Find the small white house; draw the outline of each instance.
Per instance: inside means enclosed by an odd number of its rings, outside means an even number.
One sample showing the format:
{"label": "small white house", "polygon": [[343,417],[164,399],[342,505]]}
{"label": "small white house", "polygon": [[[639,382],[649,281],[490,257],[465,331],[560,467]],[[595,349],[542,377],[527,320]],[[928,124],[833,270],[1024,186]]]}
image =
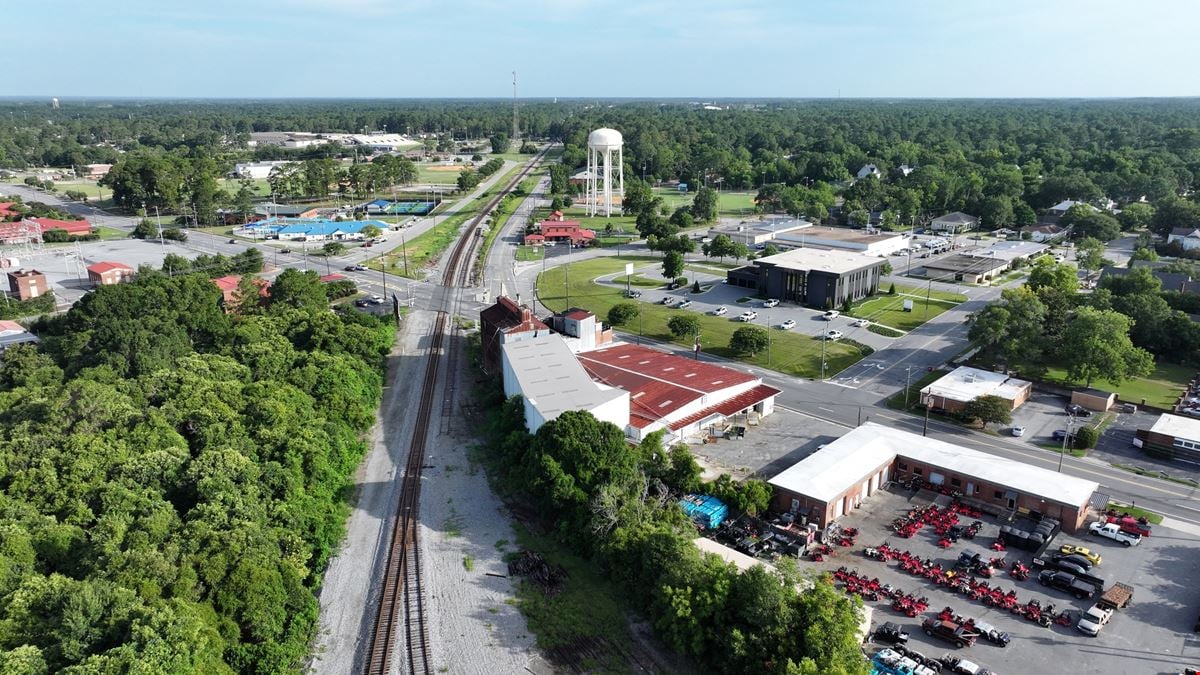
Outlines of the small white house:
{"label": "small white house", "polygon": [[935,219],[931,222],[930,227],[934,232],[953,234],[969,231],[978,227],[979,222],[979,218],[971,215],[960,212],[955,212],[943,215]]}
{"label": "small white house", "polygon": [[1184,250],[1193,250],[1200,249],[1200,229],[1196,228],[1174,228],[1168,236],[1168,243],[1173,243],[1178,242]]}
{"label": "small white house", "polygon": [[856,174],[856,179],[864,179],[870,176],[876,176],[874,177],[879,178],[883,175],[876,165],[872,164],[865,164]]}

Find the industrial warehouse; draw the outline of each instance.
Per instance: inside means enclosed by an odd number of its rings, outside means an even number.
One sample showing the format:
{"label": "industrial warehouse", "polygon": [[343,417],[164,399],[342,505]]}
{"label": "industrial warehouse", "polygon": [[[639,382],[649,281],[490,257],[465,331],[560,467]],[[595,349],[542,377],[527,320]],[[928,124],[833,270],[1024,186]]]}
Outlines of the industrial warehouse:
{"label": "industrial warehouse", "polygon": [[794,514],[823,528],[859,506],[884,485],[913,478],[963,494],[963,498],[997,514],[1034,513],[1061,521],[1063,530],[1072,534],[1082,527],[1099,484],[1052,471],[870,422],[854,429],[769,480],[775,491],[773,509]]}
{"label": "industrial warehouse", "polygon": [[724,434],[729,426],[744,434],[746,427],[732,424],[735,420],[750,426],[774,411],[774,398],[781,392],[750,373],[637,345],[612,341],[612,333],[586,311],[576,308],[542,321],[534,318],[529,310],[504,297],[481,312],[485,363],[498,355],[505,396],[521,395],[524,399],[526,426],[531,433],[566,410],[585,410],[622,428],[628,438],[636,442],[661,429],[680,441]]}

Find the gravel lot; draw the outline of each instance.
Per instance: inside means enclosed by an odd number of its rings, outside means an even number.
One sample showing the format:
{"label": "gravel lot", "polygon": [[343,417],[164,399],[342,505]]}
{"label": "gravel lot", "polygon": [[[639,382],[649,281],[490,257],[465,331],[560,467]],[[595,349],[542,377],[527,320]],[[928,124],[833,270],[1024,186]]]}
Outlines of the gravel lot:
{"label": "gravel lot", "polygon": [[[504,554],[518,549],[506,510],[490,490],[483,470],[470,462],[466,450],[475,442],[469,417],[456,417],[450,435],[435,434],[430,440],[421,497],[421,534],[427,603],[431,630],[432,664],[451,673],[519,673],[541,661],[523,615],[514,606],[514,580],[488,575],[508,575]],[[469,390],[469,378],[462,373],[456,391],[462,394]]]}
{"label": "gravel lot", "polygon": [[[819,568],[832,571],[842,564],[914,593],[930,597],[930,616],[948,604],[960,613],[992,624],[1012,635],[1014,641],[1005,649],[982,640],[959,654],[994,671],[1009,673],[1048,673],[1048,663],[1071,664],[1070,673],[1174,673],[1200,656],[1200,643],[1193,639],[1192,626],[1200,610],[1200,569],[1193,563],[1200,553],[1200,539],[1159,526],[1140,546],[1127,549],[1106,539],[1073,537],[1062,533],[1054,540],[1053,550],[1063,543],[1081,543],[1103,556],[1103,562],[1094,572],[1109,584],[1118,580],[1135,586],[1134,604],[1120,611],[1097,638],[1087,637],[1072,626],[1043,628],[1023,618],[972,601],[900,571],[896,563],[883,564],[860,555],[862,547],[884,542],[951,566],[961,551],[978,552],[986,558],[1002,555],[988,548],[997,535],[998,523],[985,515],[983,530],[975,540],[962,540],[950,549],[938,549],[932,528],[924,528],[914,538],[902,539],[891,533],[889,522],[912,507],[929,503],[931,495],[924,492],[910,499],[908,493],[879,492],[846,519],[846,526],[859,527],[862,533],[855,549],[841,548]],[[995,576],[992,584],[1017,590],[1022,603],[1032,597],[1061,609],[1084,610],[1092,604],[1038,585],[1035,575],[1021,583],[1004,574]],[[908,619],[881,602],[873,602],[876,622],[895,621],[911,634],[910,645],[932,657],[956,651],[951,644],[925,636],[920,630],[920,617]],[[1010,563],[1017,558],[1029,565],[1032,554],[1011,549],[1004,553]]]}

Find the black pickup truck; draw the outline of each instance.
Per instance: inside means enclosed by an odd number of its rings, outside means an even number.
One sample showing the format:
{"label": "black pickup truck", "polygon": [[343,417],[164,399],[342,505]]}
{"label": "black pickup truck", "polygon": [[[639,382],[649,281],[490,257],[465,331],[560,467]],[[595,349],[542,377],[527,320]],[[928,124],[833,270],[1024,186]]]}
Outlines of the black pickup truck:
{"label": "black pickup truck", "polygon": [[1040,583],[1045,586],[1049,586],[1073,595],[1077,598],[1082,599],[1092,598],[1097,592],[1096,586],[1089,582],[1078,578],[1072,574],[1065,572],[1046,569],[1041,572],[1038,578]]}
{"label": "black pickup truck", "polygon": [[1078,556],[1058,556],[1054,558],[1046,558],[1034,557],[1031,564],[1035,570],[1047,570],[1065,572],[1072,575],[1078,580],[1092,585],[1098,590],[1103,589],[1105,585],[1105,579],[1090,574],[1090,565]]}

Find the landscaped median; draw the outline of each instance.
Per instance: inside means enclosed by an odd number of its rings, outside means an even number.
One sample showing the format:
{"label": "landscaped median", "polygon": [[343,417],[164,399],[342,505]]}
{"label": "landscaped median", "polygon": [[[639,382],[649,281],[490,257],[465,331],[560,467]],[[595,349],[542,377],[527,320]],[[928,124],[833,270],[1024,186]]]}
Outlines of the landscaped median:
{"label": "landscaped median", "polygon": [[[560,312],[569,305],[588,309],[604,320],[612,306],[621,302],[637,302],[642,312],[641,321],[635,320],[622,329],[631,332],[640,332],[649,338],[691,346],[692,337],[676,338],[668,330],[667,323],[670,318],[689,311],[646,302],[625,300],[622,296],[624,277],[618,277],[619,284],[596,283],[596,278],[623,272],[626,263],[631,262],[638,266],[660,263],[659,259],[650,257],[620,258],[609,257],[592,259],[570,264],[569,269],[556,268],[540,275],[537,281],[538,296],[543,305]],[[728,318],[692,312],[700,321],[700,343],[704,351],[719,356],[737,359],[792,375],[814,378],[821,377],[822,340],[805,335],[771,328],[769,332],[771,341],[770,358],[765,350],[752,356],[736,353],[728,347],[735,329],[748,325]],[[848,367],[870,353],[869,348],[845,339],[825,342],[826,375],[832,375]],[[654,281],[648,276],[631,276],[631,285],[656,287],[665,284],[665,280]],[[564,281],[569,277],[569,295]]]}

